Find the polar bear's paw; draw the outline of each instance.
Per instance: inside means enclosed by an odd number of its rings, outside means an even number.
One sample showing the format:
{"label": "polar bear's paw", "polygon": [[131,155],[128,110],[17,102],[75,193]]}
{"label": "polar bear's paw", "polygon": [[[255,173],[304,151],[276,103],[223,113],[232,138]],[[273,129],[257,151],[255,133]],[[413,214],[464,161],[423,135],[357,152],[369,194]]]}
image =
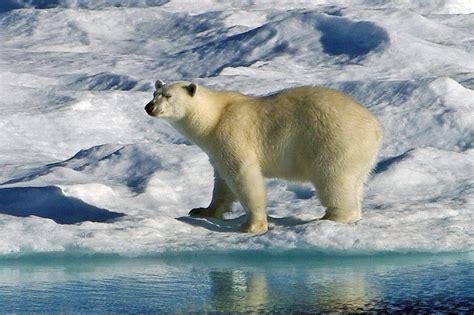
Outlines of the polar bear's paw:
{"label": "polar bear's paw", "polygon": [[334,221],[340,223],[354,223],[360,220],[362,218],[361,217],[360,213],[356,212],[352,212],[346,211],[348,212],[340,211],[327,211],[325,215],[320,219],[323,220],[329,220]]}
{"label": "polar bear's paw", "polygon": [[195,217],[205,217],[222,218],[223,216],[214,209],[208,208],[193,208],[189,213],[190,216]]}
{"label": "polar bear's paw", "polygon": [[262,234],[268,231],[268,224],[266,220],[260,220],[262,221],[252,222],[247,222],[243,224],[242,225],[240,229],[241,232],[247,233],[258,234]]}

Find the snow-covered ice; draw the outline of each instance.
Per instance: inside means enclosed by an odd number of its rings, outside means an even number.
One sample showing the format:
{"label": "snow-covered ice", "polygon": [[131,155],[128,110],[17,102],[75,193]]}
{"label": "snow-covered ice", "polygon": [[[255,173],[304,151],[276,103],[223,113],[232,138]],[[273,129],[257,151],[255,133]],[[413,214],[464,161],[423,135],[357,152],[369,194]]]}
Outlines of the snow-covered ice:
{"label": "snow-covered ice", "polygon": [[[401,1],[289,1],[284,4],[273,1],[249,2],[236,1],[74,0],[29,1],[10,0],[0,3],[0,184],[0,255],[60,251],[80,251],[134,255],[181,251],[259,250],[277,251],[299,249],[338,253],[411,252],[464,252],[474,250],[474,3],[468,0],[421,2]],[[164,122],[147,116],[143,108],[152,96],[155,79],[167,81],[186,79],[214,88],[236,90],[255,95],[263,95],[285,88],[302,85],[323,85],[343,90],[371,110],[384,125],[385,137],[377,168],[367,186],[362,220],[354,224],[314,221],[324,212],[311,186],[272,179],[267,181],[271,231],[259,236],[237,233],[244,212],[239,204],[227,221],[189,218],[186,213],[193,207],[208,206],[212,190],[212,170],[205,154]]]}

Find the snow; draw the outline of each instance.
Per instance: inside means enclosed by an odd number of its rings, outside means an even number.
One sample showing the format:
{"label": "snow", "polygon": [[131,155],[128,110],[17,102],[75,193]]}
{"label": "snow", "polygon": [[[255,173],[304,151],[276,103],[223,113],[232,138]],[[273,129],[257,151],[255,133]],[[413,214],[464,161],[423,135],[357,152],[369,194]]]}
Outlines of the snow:
{"label": "snow", "polygon": [[[257,250],[276,251],[299,249],[332,253],[362,254],[384,252],[464,252],[474,250],[474,9],[472,1],[352,1],[293,1],[284,3],[269,1],[254,2],[118,0],[69,0],[27,1],[7,0],[0,3],[0,131],[0,255],[84,251],[130,255],[191,251]],[[384,125],[385,136],[377,167],[366,189],[363,219],[355,224],[315,221],[324,211],[310,185],[267,179],[270,232],[259,236],[237,233],[244,212],[239,204],[226,220],[188,218],[190,208],[208,206],[212,190],[212,169],[205,154],[166,123],[147,116],[142,107],[151,99],[155,79],[167,81],[190,80],[213,88],[235,90],[254,95],[265,95],[283,88],[304,85],[321,85],[337,88],[351,95],[373,112]]]}

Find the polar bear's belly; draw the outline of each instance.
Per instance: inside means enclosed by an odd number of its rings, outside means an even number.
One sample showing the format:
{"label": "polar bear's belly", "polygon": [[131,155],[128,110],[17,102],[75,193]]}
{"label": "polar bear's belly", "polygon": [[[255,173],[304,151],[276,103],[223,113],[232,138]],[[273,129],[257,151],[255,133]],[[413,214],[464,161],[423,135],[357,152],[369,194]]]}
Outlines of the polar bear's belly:
{"label": "polar bear's belly", "polygon": [[314,161],[314,157],[309,157],[307,151],[293,147],[285,150],[283,152],[276,150],[272,152],[267,152],[261,160],[261,169],[264,177],[271,178],[278,178],[295,181],[309,181],[309,172],[312,168],[311,161]]}

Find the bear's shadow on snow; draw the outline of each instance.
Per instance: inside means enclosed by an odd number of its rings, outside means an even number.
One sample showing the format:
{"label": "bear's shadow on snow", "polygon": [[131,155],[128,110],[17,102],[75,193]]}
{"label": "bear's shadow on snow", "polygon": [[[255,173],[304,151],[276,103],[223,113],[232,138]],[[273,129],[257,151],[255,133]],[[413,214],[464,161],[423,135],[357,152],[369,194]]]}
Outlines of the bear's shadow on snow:
{"label": "bear's shadow on snow", "polygon": [[[195,217],[185,216],[177,218],[177,220],[197,227],[201,227],[208,230],[216,232],[236,232],[240,233],[240,226],[246,221],[246,215],[241,216],[236,218],[230,219],[222,219],[202,217]],[[320,219],[303,220],[295,217],[289,217],[277,218],[268,216],[269,230],[276,226],[288,227],[307,224],[308,223],[319,221]]]}
{"label": "bear's shadow on snow", "polygon": [[87,221],[96,222],[107,222],[124,216],[124,214],[111,211],[93,206],[77,198],[65,196],[59,187],[53,186],[47,186],[43,187],[26,187],[4,188],[0,189],[0,213],[20,217],[36,216],[44,218],[48,218],[59,224],[75,224]]}

